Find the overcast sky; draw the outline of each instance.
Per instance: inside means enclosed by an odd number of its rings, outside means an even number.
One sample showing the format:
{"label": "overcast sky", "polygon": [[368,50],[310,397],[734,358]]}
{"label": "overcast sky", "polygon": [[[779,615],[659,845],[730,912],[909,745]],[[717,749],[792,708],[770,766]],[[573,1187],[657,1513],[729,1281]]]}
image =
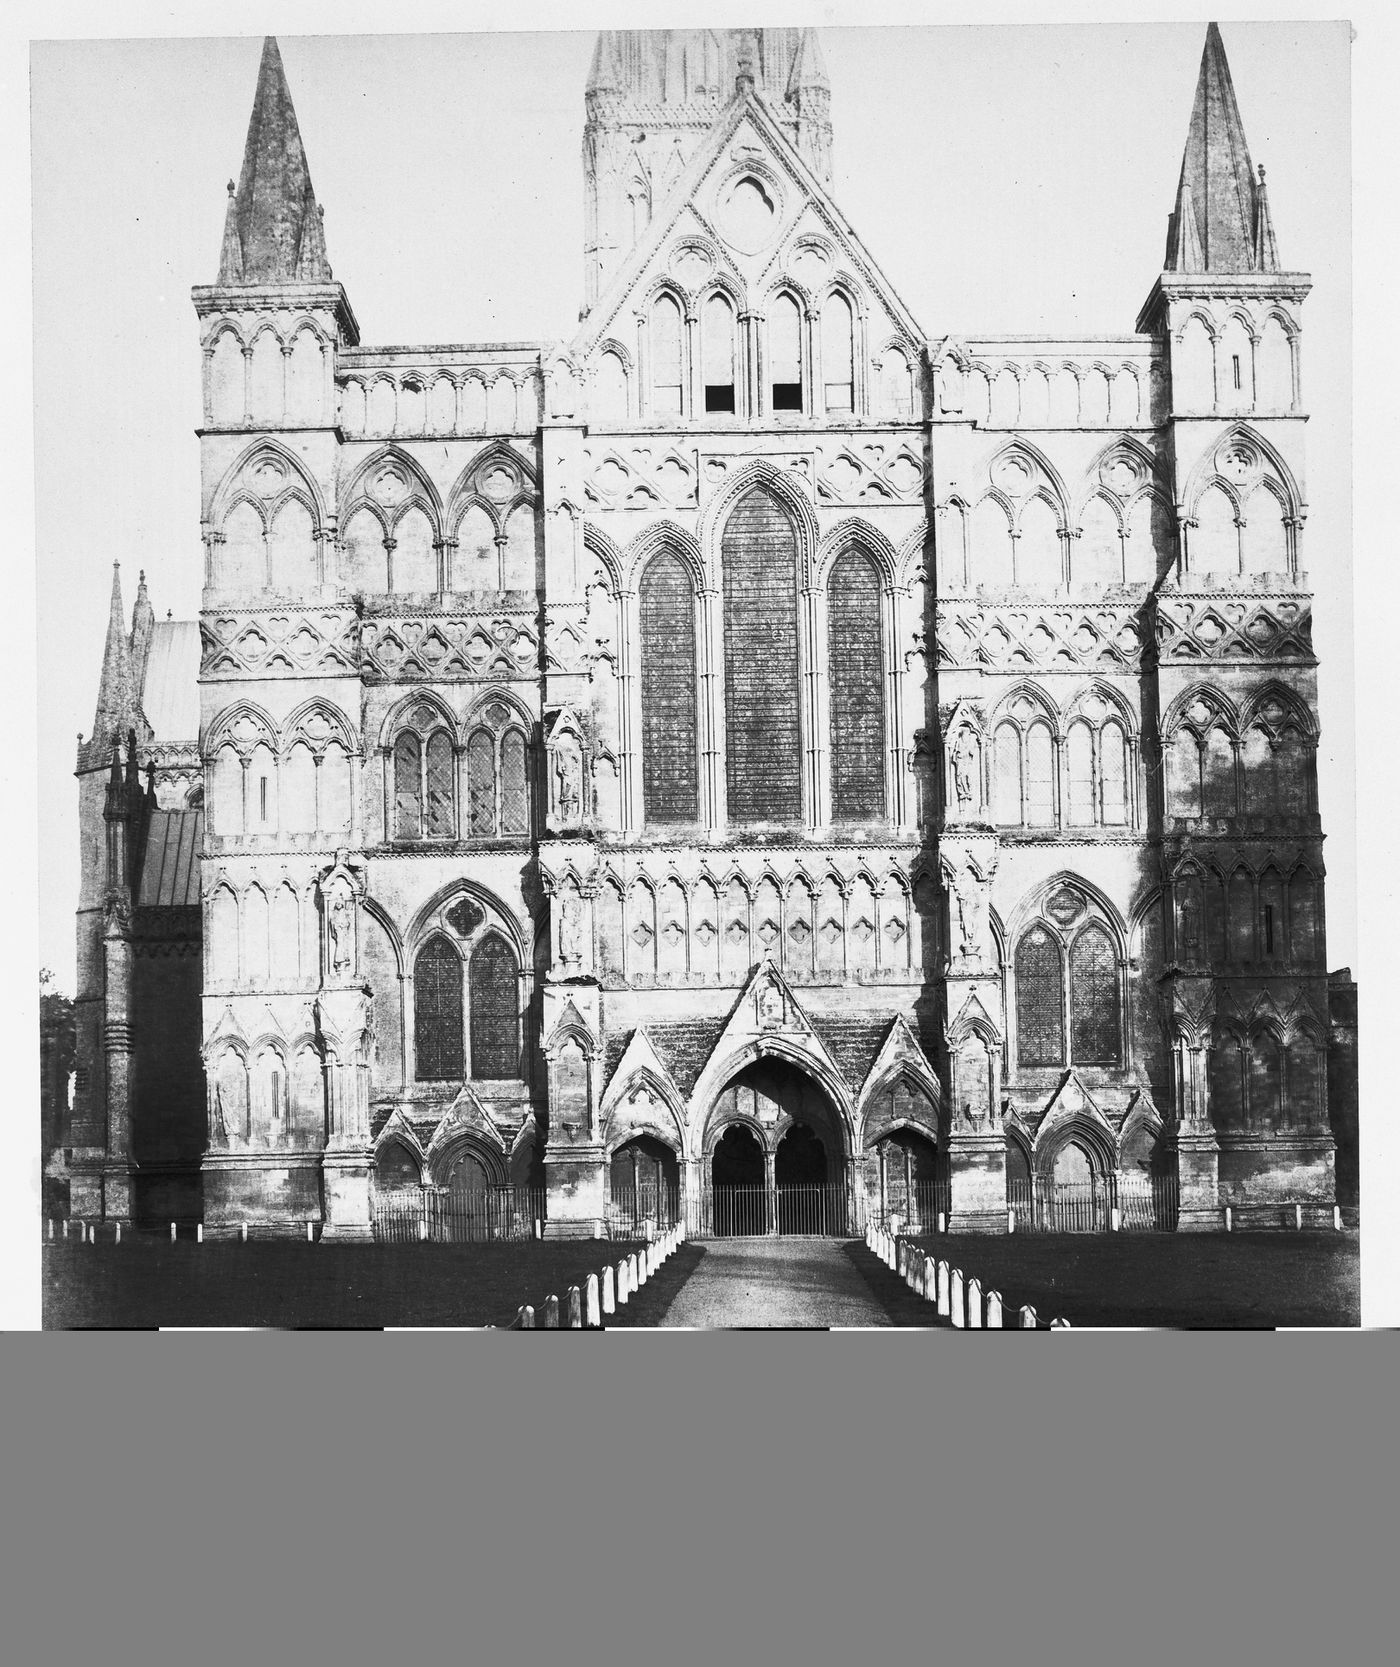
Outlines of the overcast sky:
{"label": "overcast sky", "polygon": [[[71,990],[77,871],[75,736],[91,729],[113,558],[121,561],[128,611],[143,566],[157,615],[193,616],[199,605],[198,441],[200,357],[189,287],[215,278],[227,180],[238,175],[262,40],[250,38],[61,42],[35,45],[32,58],[37,539],[42,802],[40,956]],[[1204,35],[1193,25],[822,30],[831,83],[836,198],[926,333],[1127,333],[1159,269]],[[582,297],[582,94],[594,36],[589,34],[279,37],[334,266],[370,344],[546,339],[572,334]],[[1265,165],[1283,265],[1312,272],[1315,288],[1304,309],[1304,403],[1309,412],[1307,554],[1315,588],[1324,744],[1320,782],[1328,861],[1329,964],[1354,959],[1356,914],[1351,655],[1348,25],[1303,23],[1221,25],[1252,155]]]}

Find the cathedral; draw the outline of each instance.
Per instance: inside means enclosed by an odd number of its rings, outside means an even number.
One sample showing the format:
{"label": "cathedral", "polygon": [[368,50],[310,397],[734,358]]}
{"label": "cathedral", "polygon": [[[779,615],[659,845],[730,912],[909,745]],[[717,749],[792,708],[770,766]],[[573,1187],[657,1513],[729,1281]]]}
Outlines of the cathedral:
{"label": "cathedral", "polygon": [[203,367],[200,617],[158,620],[142,580],[129,625],[116,575],[95,722],[77,757],[82,832],[76,1092],[65,1158],[74,1216],[203,1222],[206,1233],[373,1239],[408,1219],[423,1238],[469,1220],[584,1237],[685,1217],[693,1232],[861,1232],[869,1220],[966,1232],[1332,1223],[1336,1148],[1328,1108],[1329,1009],[1299,345],[1308,276],[1285,266],[1215,25],[1208,29],[1163,256],[1132,327],[1087,340],[933,334],[909,312],[831,193],[832,107],[819,39],[811,29],[603,31],[584,96],[584,311],[571,341],[369,346],[329,262],[321,211],[276,41],[266,41],[213,282],[193,289]]}

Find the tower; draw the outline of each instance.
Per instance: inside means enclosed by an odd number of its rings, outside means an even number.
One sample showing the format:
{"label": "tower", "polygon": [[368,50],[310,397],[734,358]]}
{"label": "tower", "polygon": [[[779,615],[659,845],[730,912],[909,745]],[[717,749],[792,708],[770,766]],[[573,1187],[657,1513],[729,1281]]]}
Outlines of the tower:
{"label": "tower", "polygon": [[1163,989],[1173,1069],[1182,1226],[1217,1224],[1220,1206],[1233,1205],[1237,1218],[1275,1225],[1281,1200],[1331,1207],[1334,1157],[1326,1106],[1327,997],[1321,835],[1316,795],[1317,665],[1311,646],[1311,586],[1302,538],[1306,515],[1298,317],[1311,280],[1281,266],[1262,169],[1252,163],[1218,26],[1209,25],[1168,234],[1165,265],[1139,315],[1137,328],[1159,340],[1166,374],[1165,442],[1179,534],[1178,552],[1154,600],[1155,684],[1166,945]]}
{"label": "tower", "polygon": [[741,80],[763,98],[780,127],[825,186],[831,182],[831,133],[828,78],[815,30],[785,27],[768,29],[601,30],[586,87],[586,122],[583,147],[585,182],[585,310],[591,307],[660,208]]}
{"label": "tower", "polygon": [[193,290],[204,361],[204,425],[200,436],[205,557],[199,735],[210,770],[204,870],[205,968],[202,1021],[210,1140],[203,1164],[205,1221],[215,1233],[274,1218],[286,1232],[326,1214],[327,1230],[368,1234],[366,1049],[370,999],[356,981],[352,933],[341,929],[350,870],[335,855],[357,841],[353,786],[359,715],[358,669],[345,645],[356,629],[354,604],[335,583],[337,435],[336,356],[359,340],[356,320],[326,258],[322,222],[277,42],[265,40],[239,181],[230,187],[217,281]]}

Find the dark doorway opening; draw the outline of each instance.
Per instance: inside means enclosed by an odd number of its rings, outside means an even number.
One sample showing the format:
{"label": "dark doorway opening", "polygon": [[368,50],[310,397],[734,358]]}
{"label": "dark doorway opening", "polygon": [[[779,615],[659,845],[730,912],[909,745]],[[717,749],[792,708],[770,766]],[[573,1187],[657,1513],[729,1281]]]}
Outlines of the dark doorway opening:
{"label": "dark doorway opening", "polygon": [[651,1136],[637,1136],[618,1149],[611,1158],[609,1225],[614,1235],[647,1236],[667,1231],[677,1221],[679,1201],[679,1167],[675,1153],[661,1141]]}

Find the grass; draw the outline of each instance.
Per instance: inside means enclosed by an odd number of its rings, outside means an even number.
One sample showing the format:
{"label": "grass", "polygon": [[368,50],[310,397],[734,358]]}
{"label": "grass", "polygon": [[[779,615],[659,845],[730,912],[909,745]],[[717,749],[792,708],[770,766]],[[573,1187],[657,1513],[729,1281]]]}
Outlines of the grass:
{"label": "grass", "polygon": [[533,1304],[540,1320],[547,1295],[557,1294],[567,1324],[566,1290],[639,1246],[617,1241],[525,1241],[516,1243],[372,1245],[270,1241],[196,1243],[139,1237],[114,1245],[45,1244],[43,1262],[45,1329],[181,1326],[249,1326],[285,1328],[378,1328],[386,1326],[505,1326],[522,1304]]}
{"label": "grass", "polygon": [[1002,1294],[1008,1327],[1024,1304],[1033,1305],[1042,1324],[1063,1317],[1074,1326],[1134,1326],[1194,1329],[1268,1329],[1286,1326],[1355,1326],[1359,1324],[1359,1242],[1356,1232],[1304,1232],[1218,1235],[1037,1235],[932,1237],[919,1241],[924,1254],[944,1259]]}

